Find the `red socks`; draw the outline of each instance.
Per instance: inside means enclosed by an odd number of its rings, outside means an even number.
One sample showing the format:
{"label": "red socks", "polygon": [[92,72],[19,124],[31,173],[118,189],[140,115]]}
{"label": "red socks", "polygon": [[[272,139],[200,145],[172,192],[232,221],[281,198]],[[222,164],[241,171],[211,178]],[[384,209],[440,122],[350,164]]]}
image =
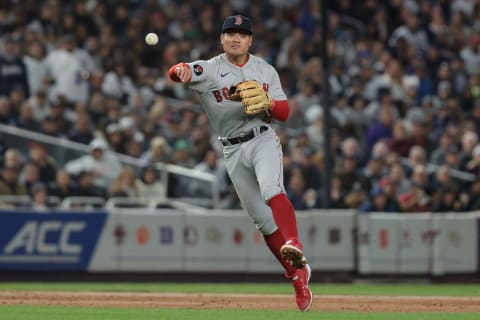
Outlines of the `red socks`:
{"label": "red socks", "polygon": [[286,271],[286,273],[287,277],[291,275],[293,276],[294,275],[296,271],[289,262],[285,261],[282,256],[280,252],[281,245],[282,246],[285,242],[285,240],[282,234],[278,228],[275,232],[269,235],[264,235],[264,238],[266,243],[270,250],[281,264]]}
{"label": "red socks", "polygon": [[290,201],[285,194],[281,193],[271,198],[268,204],[271,208],[275,222],[284,237],[286,241],[293,239],[298,240],[298,235],[295,211]]}
{"label": "red socks", "polygon": [[268,204],[271,208],[274,219],[278,229],[273,233],[264,237],[268,247],[285,269],[287,277],[295,274],[296,270],[289,262],[285,261],[280,252],[281,246],[288,240],[294,239],[298,241],[298,233],[295,212],[291,203],[285,194],[280,194],[270,199]]}

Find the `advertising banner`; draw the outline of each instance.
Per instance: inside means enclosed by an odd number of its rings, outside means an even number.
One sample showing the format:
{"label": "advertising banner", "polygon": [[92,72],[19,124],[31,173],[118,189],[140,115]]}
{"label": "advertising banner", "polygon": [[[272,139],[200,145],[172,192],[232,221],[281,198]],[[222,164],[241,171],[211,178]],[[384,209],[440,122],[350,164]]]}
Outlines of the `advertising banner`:
{"label": "advertising banner", "polygon": [[103,212],[62,212],[42,213],[23,211],[0,211],[0,270],[86,270],[104,225],[107,214]]}
{"label": "advertising banner", "polygon": [[311,267],[316,270],[325,271],[352,271],[354,268],[354,255],[353,238],[355,213],[347,210],[320,210],[316,211],[311,211],[309,215],[308,223],[302,225],[302,231],[300,234],[306,239],[302,239],[305,251],[309,259]]}
{"label": "advertising banner", "polygon": [[432,229],[432,215],[427,213],[423,214],[399,215],[399,229],[398,233],[399,255],[399,272],[402,273],[429,274],[431,268],[432,244],[437,234],[438,233]]}
{"label": "advertising banner", "polygon": [[433,220],[434,228],[438,234],[434,239],[433,243],[434,247],[433,254],[433,274],[438,275],[453,273],[471,273],[479,271],[478,260],[479,249],[478,216],[471,214],[452,214],[434,216]]}
{"label": "advertising banner", "polygon": [[184,217],[179,211],[171,209],[156,209],[152,211],[141,209],[121,209],[115,208],[111,213],[101,237],[95,254],[90,265],[90,271],[110,270],[121,271],[147,271],[151,272],[170,271],[178,272],[183,271],[184,252],[183,237],[183,231]]}
{"label": "advertising banner", "polygon": [[195,213],[185,215],[185,223],[183,229],[183,238],[185,246],[185,271],[206,271],[245,272],[247,269],[249,248],[247,238],[253,227],[248,217],[242,212],[237,213],[233,212],[217,211],[213,210],[206,213],[207,214]]}
{"label": "advertising banner", "polygon": [[399,260],[398,227],[399,223],[397,214],[391,214],[374,213],[366,215],[361,215],[358,217],[359,229],[358,233],[359,253],[359,272],[367,274],[370,273],[396,273],[399,269]]}

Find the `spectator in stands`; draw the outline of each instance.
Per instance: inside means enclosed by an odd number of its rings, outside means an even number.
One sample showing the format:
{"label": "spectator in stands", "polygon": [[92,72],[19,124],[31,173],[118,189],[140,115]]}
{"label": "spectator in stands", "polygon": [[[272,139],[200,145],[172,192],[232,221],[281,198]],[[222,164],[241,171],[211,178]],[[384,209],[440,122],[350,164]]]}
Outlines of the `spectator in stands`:
{"label": "spectator in stands", "polygon": [[346,208],[353,209],[357,209],[361,207],[363,203],[367,202],[368,200],[368,195],[359,183],[355,183],[353,187],[351,192],[345,195],[344,200],[344,202],[346,206]]}
{"label": "spectator in stands", "polygon": [[78,143],[87,144],[87,145],[92,141],[94,137],[89,115],[86,111],[77,113],[73,128],[69,131],[67,135],[68,139]]}
{"label": "spectator in stands", "polygon": [[362,168],[361,173],[363,180],[368,181],[369,181],[371,185],[375,185],[381,178],[381,177],[385,175],[387,170],[381,157],[374,155],[368,161],[366,165]]}
{"label": "spectator in stands", "polygon": [[392,138],[390,138],[387,142],[390,150],[397,153],[403,157],[408,157],[409,152],[412,146],[413,146],[413,142],[408,133],[403,119],[397,119],[393,126]]}
{"label": "spectator in stands", "polygon": [[480,176],[477,176],[475,180],[471,185],[469,189],[468,200],[469,198],[468,209],[472,211],[476,210],[480,210]]}
{"label": "spectator in stands", "polygon": [[311,142],[312,147],[318,150],[322,149],[324,142],[323,131],[324,133],[323,120],[323,110],[319,104],[310,106],[304,115],[307,126],[305,131],[308,137]]}
{"label": "spectator in stands", "polygon": [[431,210],[430,198],[421,187],[413,186],[411,189],[403,193],[398,196],[398,202],[400,206],[402,212],[409,213],[416,213],[427,212]]}
{"label": "spectator in stands", "polygon": [[29,103],[28,101],[24,101],[21,106],[17,121],[16,120],[17,127],[27,130],[34,131],[39,131],[40,127],[39,123],[35,120],[34,116],[33,109]]}
{"label": "spectator in stands", "polygon": [[185,139],[180,139],[175,142],[173,149],[172,156],[172,162],[178,165],[189,168],[192,168],[194,164],[192,159],[191,156],[191,146],[189,141]]}
{"label": "spectator in stands", "polygon": [[356,156],[349,155],[344,157],[341,163],[343,164],[341,168],[336,172],[336,176],[340,180],[341,190],[344,193],[348,193],[352,190],[354,183],[358,182],[367,189],[370,187],[368,181],[364,181],[363,177],[359,171],[358,164],[358,160]]}
{"label": "spectator in stands", "polygon": [[380,140],[383,139],[387,140],[392,138],[393,133],[392,128],[395,119],[394,114],[393,107],[389,105],[381,107],[379,111],[379,120],[368,128],[366,141],[368,150],[372,150],[373,146]]}
{"label": "spectator in stands", "polygon": [[[350,193],[349,191],[345,191],[342,187],[342,180],[337,176],[332,177],[330,192],[330,203],[329,207],[337,209],[347,208],[346,195]],[[324,196],[324,192],[322,187],[317,194],[317,201],[315,207],[319,208],[323,206]],[[362,185],[358,181],[353,183],[352,187],[352,191],[360,185]]]}
{"label": "spectator in stands", "polygon": [[359,211],[363,213],[374,212],[381,212],[385,213],[394,212],[400,212],[400,207],[390,199],[382,188],[377,184],[370,193],[370,199],[365,202],[360,206]]}
{"label": "spectator in stands", "polygon": [[22,156],[19,150],[14,148],[10,148],[5,151],[3,158],[3,165],[6,166],[13,167],[17,168],[17,171],[21,169],[23,165],[23,161]]}
{"label": "spectator in stands", "polygon": [[458,196],[459,195],[457,185],[448,185],[450,186],[445,186],[439,189],[437,196],[434,200],[432,208],[432,212],[446,213],[448,212],[463,211],[466,209],[460,200]]}
{"label": "spectator in stands", "polygon": [[480,176],[480,144],[476,145],[472,152],[471,158],[465,165],[465,170],[468,172],[475,174],[476,176]]}
{"label": "spectator in stands", "polygon": [[88,91],[87,74],[82,67],[81,62],[75,54],[76,47],[75,40],[72,35],[64,34],[61,38],[56,41],[56,48],[48,53],[45,61],[48,67],[50,77],[54,84],[50,87],[49,94],[50,100],[57,103],[59,97],[63,97],[68,103],[83,102],[87,102],[88,98]]}
{"label": "spectator in stands", "polygon": [[465,70],[472,75],[477,75],[480,71],[480,53],[479,49],[480,41],[480,36],[478,32],[471,35],[467,44],[460,52],[461,57],[465,62],[466,66]]}
{"label": "spectator in stands", "polygon": [[134,95],[136,91],[135,86],[130,76],[128,75],[126,63],[122,61],[115,61],[112,70],[108,71],[105,76],[102,86],[102,91],[106,96],[115,98],[119,100],[123,105],[128,105],[131,99]]}
{"label": "spectator in stands", "polygon": [[418,164],[413,167],[412,172],[411,179],[413,186],[421,188],[426,194],[427,196],[431,196],[434,192],[435,191],[433,186],[431,183],[429,174],[428,174],[426,166],[422,164]]}
{"label": "spectator in stands", "polygon": [[[47,99],[46,92],[41,90],[40,90],[34,95],[32,95],[28,101],[31,106],[33,110],[33,114],[34,118],[37,123],[41,124],[46,117],[50,114],[50,105]],[[38,126],[41,127],[41,125]]]}
{"label": "spectator in stands", "polygon": [[46,51],[44,45],[40,40],[36,39],[36,40],[31,41],[27,48],[27,52],[23,58],[23,61],[26,67],[26,71],[28,83],[30,90],[30,96],[35,96],[41,91],[43,92],[48,89],[48,68],[45,59]]}
{"label": "spectator in stands", "polygon": [[306,201],[305,203],[304,195],[306,191],[304,177],[301,168],[297,167],[292,172],[288,183],[286,186],[286,192],[291,202],[293,207],[297,210],[304,210],[308,208]]}
{"label": "spectator in stands", "polygon": [[457,144],[452,144],[447,148],[444,163],[446,165],[451,169],[455,169],[458,170],[460,169],[461,161],[461,151]]}
{"label": "spectator in stands", "polygon": [[126,149],[125,154],[128,156],[135,158],[140,158],[144,151],[144,141],[145,139],[143,135],[139,132],[137,132],[134,136],[126,145]]}
{"label": "spectator in stands", "polygon": [[57,134],[62,137],[66,137],[72,128],[73,124],[70,119],[67,118],[67,113],[69,109],[69,104],[64,96],[59,96],[57,101],[51,105],[49,115],[53,118],[51,119],[55,122],[55,126],[57,130]]}
{"label": "spectator in stands", "polygon": [[25,185],[26,189],[30,191],[34,184],[36,184],[40,182],[40,173],[39,169],[35,164],[31,163],[26,163],[19,175],[18,181],[24,185]]}
{"label": "spectator in stands", "polygon": [[33,142],[29,144],[28,155],[28,161],[38,167],[39,173],[39,180],[44,183],[48,184],[54,181],[56,176],[57,164],[54,159],[49,153],[47,147],[38,143]]}
{"label": "spectator in stands", "polygon": [[111,197],[137,197],[139,194],[139,190],[136,177],[134,170],[131,167],[125,166],[121,168],[121,169],[118,175],[110,186],[107,194]]}
{"label": "spectator in stands", "polygon": [[112,151],[119,153],[125,153],[125,148],[123,136],[122,131],[119,125],[120,124],[113,122],[115,123],[110,123],[105,129],[105,137]]}
{"label": "spectator in stands", "polygon": [[43,120],[41,124],[41,130],[40,128],[41,133],[45,134],[46,135],[59,138],[62,136],[57,122],[53,117],[53,116],[49,114]]}
{"label": "spectator in stands", "polygon": [[408,180],[405,174],[404,167],[398,162],[394,162],[396,163],[391,164],[389,170],[389,174],[388,176],[390,181],[395,187],[395,191],[397,196],[404,193],[408,191],[412,188],[412,181]]}
{"label": "spectator in stands", "polygon": [[[219,189],[223,192],[226,190],[225,177],[227,173],[226,168],[222,160],[219,160],[218,155],[216,151],[211,149],[206,152],[202,161],[193,167],[193,169],[199,172],[209,173],[215,176]],[[205,185],[194,183],[191,184],[192,189],[191,194],[194,195],[205,195]]]}
{"label": "spectator in stands", "polygon": [[76,176],[77,185],[76,192],[73,196],[88,197],[100,197],[106,199],[108,196],[107,190],[105,187],[96,185],[96,180],[95,176],[96,172],[86,169],[79,172]]}
{"label": "spectator in stands", "polygon": [[71,179],[71,177],[67,171],[63,169],[59,169],[56,174],[56,179],[51,185],[49,192],[52,196],[56,196],[62,200],[67,197],[77,195],[79,194],[76,183]]}
{"label": "spectator in stands", "polygon": [[9,99],[0,95],[0,124],[9,125],[15,125],[15,121],[13,112],[11,104]]}
{"label": "spectator in stands", "polygon": [[138,196],[146,198],[159,198],[166,195],[166,191],[165,184],[160,181],[158,171],[154,166],[150,165],[145,167],[141,170],[140,177],[136,184],[138,188]]}
{"label": "spectator in stands", "polygon": [[451,175],[451,170],[448,166],[444,165],[442,165],[436,169],[432,182],[438,191],[439,190],[443,188],[446,188],[452,185],[456,185],[456,181],[454,179]]}
{"label": "spectator in stands", "polygon": [[18,177],[20,168],[13,164],[9,163],[5,163],[1,173],[0,180],[0,195],[27,195],[28,193],[25,185],[18,181]]}
{"label": "spectator in stands", "polygon": [[[410,168],[412,168],[416,165],[426,165],[427,163],[427,155],[425,150],[422,146],[414,145],[410,150],[408,157],[408,164]],[[407,175],[410,175],[410,170],[411,169],[407,170]]]}
{"label": "spectator in stands", "polygon": [[427,155],[431,153],[434,147],[434,143],[429,136],[430,132],[429,125],[423,116],[422,117],[414,119],[410,122],[410,136],[412,141],[414,145],[422,147]]}
{"label": "spectator in stands", "polygon": [[142,162],[146,164],[151,163],[153,164],[158,162],[162,163],[166,163],[170,162],[169,152],[169,148],[167,142],[165,138],[160,136],[157,136],[152,138],[149,149],[143,153],[142,157],[141,155]]}
{"label": "spectator in stands", "polygon": [[81,157],[70,161],[65,166],[65,168],[69,174],[76,175],[84,171],[93,172],[95,177],[94,181],[96,186],[104,188],[108,188],[118,175],[121,169],[121,165],[117,157],[108,150],[108,146],[106,142],[103,138],[96,138],[90,142],[89,146],[90,148],[90,154]]}
{"label": "spectator in stands", "polygon": [[454,143],[454,140],[450,133],[445,131],[441,134],[438,146],[433,150],[430,156],[430,160],[433,164],[440,165],[444,163],[445,159],[446,152],[448,147]]}
{"label": "spectator in stands", "polygon": [[[78,119],[78,102],[84,103],[90,119],[91,133],[103,132],[113,151],[136,156],[142,151],[142,164],[161,162],[193,167],[202,160],[206,150],[218,148],[210,127],[201,127],[202,116],[178,110],[195,109],[199,101],[180,84],[173,84],[162,72],[172,59],[210,56],[215,49],[216,35],[212,28],[211,17],[232,15],[230,5],[208,7],[198,20],[193,16],[194,1],[170,1],[166,15],[163,2],[151,1],[145,6],[142,1],[122,3],[111,12],[109,2],[95,1],[93,5],[79,1],[41,1],[24,7],[18,0],[1,11],[5,17],[0,23],[3,34],[0,40],[0,91],[9,91],[0,95],[0,123],[87,143],[93,138],[71,133],[72,125]],[[357,160],[356,166],[371,186],[383,175],[390,175],[387,159],[409,156],[411,168],[405,167],[406,176],[414,180],[416,165],[444,164],[447,147],[454,143],[463,145],[460,165],[449,166],[478,175],[479,170],[472,152],[478,143],[471,140],[467,149],[458,138],[470,131],[480,134],[480,79],[477,75],[480,64],[478,18],[480,5],[470,1],[432,1],[395,1],[379,6],[379,1],[332,3],[329,11],[331,34],[327,40],[332,66],[329,79],[334,97],[339,97],[333,116],[341,125],[332,128],[332,148],[341,156],[340,146],[354,135],[366,153]],[[322,39],[315,25],[318,2],[270,1],[265,10],[258,11],[258,6],[233,6],[268,23],[256,31],[265,40],[253,49],[266,59],[276,62],[285,91],[292,97],[292,120],[280,125],[284,131],[282,142],[286,162],[291,158],[302,167],[307,193],[310,188],[320,190],[324,165],[321,159],[315,172],[307,167],[314,156],[300,156],[304,148],[311,155],[323,152],[323,108],[317,104],[322,101],[322,63],[316,55]],[[145,46],[140,35],[143,30],[154,30],[161,36],[158,46]],[[379,126],[376,122],[384,109],[390,109],[394,124]],[[186,25],[168,13],[183,10]],[[4,86],[5,62],[13,77]],[[127,129],[121,122],[124,117],[133,119]],[[136,131],[143,134],[143,143],[134,138]],[[334,166],[341,167],[342,157],[337,157]],[[151,144],[162,146],[152,153]],[[154,137],[164,137],[163,143]],[[401,156],[393,156],[389,149]]]}
{"label": "spectator in stands", "polygon": [[346,136],[350,136],[354,134],[353,121],[353,112],[351,108],[348,104],[348,100],[344,93],[338,93],[336,99],[336,101],[331,111],[332,113],[332,118],[339,127],[341,132],[345,134]]}
{"label": "spectator in stands", "polygon": [[53,209],[50,208],[50,204],[48,202],[48,191],[46,186],[42,183],[36,183],[31,187],[30,192],[32,196],[32,200],[31,209],[32,209],[37,212],[49,212]]}
{"label": "spectator in stands", "polygon": [[29,97],[30,93],[27,77],[27,71],[24,63],[18,54],[20,54],[19,39],[15,38],[12,36],[5,36],[3,43],[3,51],[0,55],[0,96],[10,96],[12,91],[16,88],[24,91],[25,97]]}
{"label": "spectator in stands", "polygon": [[467,163],[471,161],[473,158],[473,152],[479,141],[479,139],[477,133],[473,130],[469,130],[465,132],[464,132],[461,138],[461,146],[462,146],[460,162],[460,170],[465,171],[469,171],[466,167]]}
{"label": "spectator in stands", "polygon": [[359,143],[356,138],[352,137],[347,137],[341,144],[341,155],[344,157],[353,157],[357,159],[359,161],[362,157],[360,150],[361,148]]}

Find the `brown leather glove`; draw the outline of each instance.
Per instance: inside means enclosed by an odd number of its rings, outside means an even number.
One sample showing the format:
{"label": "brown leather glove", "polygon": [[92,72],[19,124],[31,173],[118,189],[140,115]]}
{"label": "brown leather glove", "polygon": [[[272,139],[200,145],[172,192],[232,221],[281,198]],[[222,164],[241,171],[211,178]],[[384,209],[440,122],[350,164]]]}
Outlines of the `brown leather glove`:
{"label": "brown leather glove", "polygon": [[244,105],[244,110],[247,115],[253,115],[258,114],[264,112],[268,110],[272,107],[272,100],[270,96],[266,93],[258,82],[254,80],[249,80],[237,84],[236,86],[232,87],[230,91],[231,93],[228,97],[229,100],[238,101],[242,101],[243,107]]}

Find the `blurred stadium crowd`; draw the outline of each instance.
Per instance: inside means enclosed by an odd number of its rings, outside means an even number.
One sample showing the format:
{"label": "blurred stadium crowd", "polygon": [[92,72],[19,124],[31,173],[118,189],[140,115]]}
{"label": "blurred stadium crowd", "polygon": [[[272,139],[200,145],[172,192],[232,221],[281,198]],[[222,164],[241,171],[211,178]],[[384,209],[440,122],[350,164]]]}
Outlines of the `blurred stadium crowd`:
{"label": "blurred stadium crowd", "polygon": [[[287,123],[275,123],[284,149],[285,185],[289,196],[296,209],[320,208],[322,204],[324,155],[322,94],[326,84],[322,82],[320,12],[318,0],[218,1],[132,0],[128,1],[100,0],[73,1],[63,0],[2,0],[0,6],[0,123],[90,145],[92,153],[61,166],[39,144],[32,144],[26,154],[4,147],[1,151],[0,195],[19,194],[69,196],[154,196],[163,189],[150,165],[157,162],[172,163],[217,175],[227,198],[232,191],[220,156],[220,147],[194,94],[182,85],[168,80],[167,69],[176,62],[210,58],[220,52],[219,39],[220,23],[229,15],[240,13],[250,17],[254,25],[254,53],[277,67],[290,102],[291,116]],[[327,49],[331,64],[329,83],[331,88],[332,138],[331,143],[335,166],[331,190],[332,208],[355,208],[361,211],[438,212],[475,210],[480,208],[480,0],[369,0],[363,1],[339,0],[329,1]],[[138,174],[130,168],[122,166],[109,150],[141,159],[146,167]],[[161,38],[157,46],[145,46],[144,34],[155,31]],[[238,201],[231,197],[224,208],[238,207]]]}

